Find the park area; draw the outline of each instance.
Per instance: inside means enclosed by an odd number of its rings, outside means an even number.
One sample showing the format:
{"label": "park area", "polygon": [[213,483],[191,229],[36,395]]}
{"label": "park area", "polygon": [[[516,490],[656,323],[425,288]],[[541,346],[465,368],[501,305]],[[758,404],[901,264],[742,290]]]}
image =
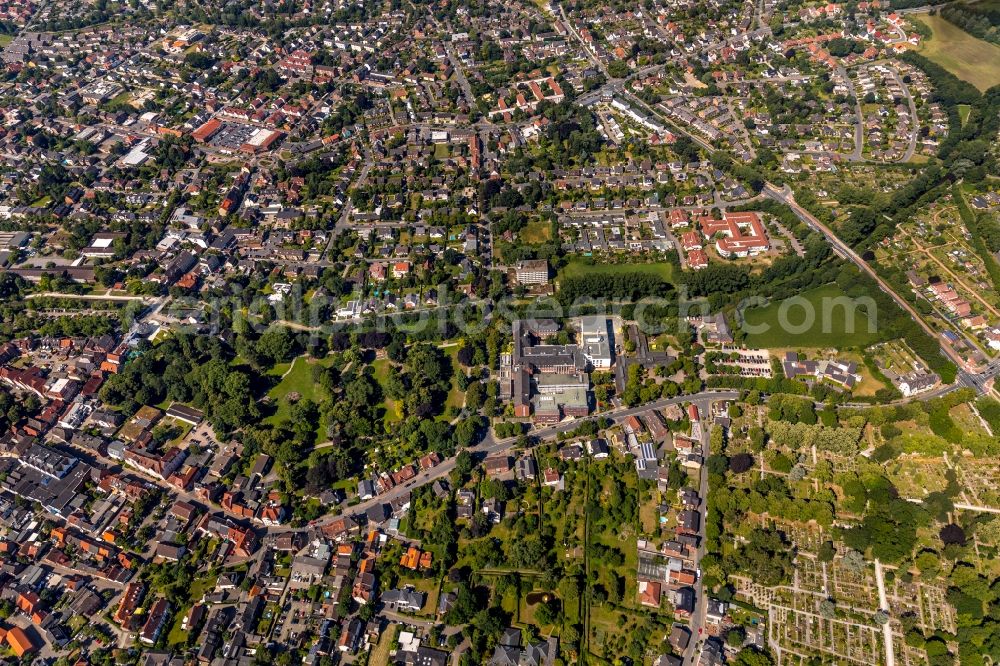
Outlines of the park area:
{"label": "park area", "polygon": [[1000,47],[974,37],[955,25],[938,15],[922,14],[913,18],[930,29],[933,35],[929,38],[923,40],[917,52],[937,63],[960,78],[969,82],[981,90],[985,90],[1000,83]]}
{"label": "park area", "polygon": [[313,366],[317,363],[325,363],[306,356],[295,357],[291,363],[277,363],[267,374],[272,377],[277,377],[281,380],[267,394],[277,407],[274,414],[267,418],[267,422],[278,423],[289,418],[292,404],[303,399],[313,400],[316,383],[313,378]]}

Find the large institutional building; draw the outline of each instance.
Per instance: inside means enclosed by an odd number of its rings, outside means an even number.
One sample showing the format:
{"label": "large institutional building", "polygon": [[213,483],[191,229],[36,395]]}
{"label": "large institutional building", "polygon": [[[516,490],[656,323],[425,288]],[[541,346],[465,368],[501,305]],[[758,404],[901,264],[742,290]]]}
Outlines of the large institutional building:
{"label": "large institutional building", "polygon": [[590,369],[611,367],[613,359],[613,344],[608,318],[596,316],[580,319],[580,344],[551,344],[544,342],[559,331],[559,325],[549,320],[515,321],[512,326],[514,344],[512,353],[502,355],[500,373],[501,397],[513,403],[515,415],[522,418],[532,417],[534,421],[544,423],[556,422],[568,416],[586,416],[590,411],[589,378],[586,372]]}

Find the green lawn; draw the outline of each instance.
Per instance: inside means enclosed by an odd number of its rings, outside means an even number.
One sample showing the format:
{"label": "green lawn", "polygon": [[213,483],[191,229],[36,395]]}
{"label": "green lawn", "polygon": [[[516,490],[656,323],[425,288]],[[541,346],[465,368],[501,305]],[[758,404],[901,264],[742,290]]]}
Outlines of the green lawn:
{"label": "green lawn", "polygon": [[178,446],[193,428],[193,426],[186,422],[168,417],[165,417],[161,422],[177,428],[178,434],[167,443],[167,446]]}
{"label": "green lawn", "polygon": [[918,50],[920,54],[937,63],[960,78],[966,80],[981,90],[985,90],[1000,83],[1000,47],[974,37],[938,15],[921,14],[912,17],[932,30],[931,38],[923,40]]}
{"label": "green lawn", "polygon": [[[178,612],[175,612],[167,640],[168,644],[172,646],[179,645],[187,642],[188,632],[181,628],[182,622],[190,607],[188,606]],[[215,587],[217,580],[217,576],[205,576],[194,580],[191,586],[190,593],[190,598],[193,603],[198,603],[204,594]]]}
{"label": "green lawn", "polygon": [[672,282],[674,266],[667,262],[660,262],[625,264],[617,264],[595,263],[591,260],[586,258],[572,258],[559,272],[559,277],[576,277],[584,275],[601,274],[605,275],[630,272],[648,273],[660,276],[666,281]]}
{"label": "green lawn", "polygon": [[400,588],[411,584],[418,592],[422,592],[426,595],[424,605],[420,612],[415,615],[420,616],[428,616],[432,617],[436,615],[438,599],[438,590],[439,586],[437,578],[425,578],[418,574],[402,571],[398,584]]}
{"label": "green lawn", "polygon": [[[402,420],[402,405],[396,401],[386,398],[383,402],[386,412],[384,418],[385,423],[394,423]],[[375,378],[379,383],[382,388],[384,394],[385,386],[385,382],[388,372],[388,370],[392,363],[388,358],[375,360],[372,364]]]}
{"label": "green lawn", "polygon": [[4,47],[8,45],[13,39],[13,35],[0,35],[0,47]]}
{"label": "green lawn", "polygon": [[961,124],[964,126],[968,120],[969,116],[971,112],[971,106],[966,104],[958,104],[957,108],[960,118]]}
{"label": "green lawn", "polygon": [[284,363],[278,364],[266,374],[281,377],[284,373],[284,378],[267,393],[278,410],[265,420],[270,423],[277,423],[289,417],[291,405],[286,398],[290,393],[298,393],[301,399],[314,399],[315,385],[313,381],[312,370],[315,361],[311,362],[304,355],[294,359],[291,364]]}
{"label": "green lawn", "polygon": [[176,613],[172,620],[171,627],[168,633],[167,640],[168,645],[175,646],[186,643],[188,636],[188,631],[182,630],[182,625],[187,609],[182,613]]}
{"label": "green lawn", "polygon": [[[809,348],[826,347],[842,348],[867,346],[883,339],[877,329],[877,316],[873,321],[874,332],[869,332],[869,320],[866,309],[861,304],[851,311],[833,300],[847,297],[837,286],[830,284],[804,292],[788,305],[776,301],[765,307],[748,310],[745,314],[747,329],[752,331],[755,326],[767,325],[767,330],[747,334],[746,345],[761,348],[803,347]],[[807,312],[812,312],[812,323],[806,328]],[[850,325],[853,320],[853,333]]]}
{"label": "green lawn", "polygon": [[[441,418],[448,419],[447,410],[451,407],[455,407],[461,409],[464,405],[464,392],[459,389],[457,380],[453,375],[450,389],[445,404],[445,411]],[[459,344],[445,347],[441,350],[451,359],[452,369],[461,367],[457,359],[457,354],[460,348]]]}

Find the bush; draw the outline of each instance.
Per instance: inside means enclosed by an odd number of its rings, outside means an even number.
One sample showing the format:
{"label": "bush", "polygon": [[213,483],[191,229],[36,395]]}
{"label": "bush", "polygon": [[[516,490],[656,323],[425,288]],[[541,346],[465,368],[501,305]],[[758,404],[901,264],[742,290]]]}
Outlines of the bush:
{"label": "bush", "polygon": [[789,473],[793,466],[792,460],[787,456],[780,452],[772,455],[769,461],[770,467],[774,470],[781,473]]}

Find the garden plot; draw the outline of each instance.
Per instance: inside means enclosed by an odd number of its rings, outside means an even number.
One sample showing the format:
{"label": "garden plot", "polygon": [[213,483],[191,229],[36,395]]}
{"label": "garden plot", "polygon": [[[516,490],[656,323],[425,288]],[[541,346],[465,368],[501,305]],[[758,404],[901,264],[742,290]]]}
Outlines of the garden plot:
{"label": "garden plot", "polygon": [[894,620],[894,627],[898,629],[895,618],[910,612],[914,613],[918,619],[918,625],[928,633],[941,629],[951,632],[956,631],[954,609],[946,600],[946,591],[942,586],[920,582],[904,583],[897,578],[891,582],[887,581],[887,597]]}
{"label": "garden plot", "polygon": [[927,662],[926,654],[923,650],[906,645],[903,636],[895,633],[893,635],[894,652],[897,666],[926,666]]}
{"label": "garden plot", "polygon": [[881,662],[883,652],[881,629],[871,626],[844,620],[826,618],[814,613],[773,605],[769,610],[768,628],[770,641],[776,642],[782,648],[797,654],[807,655],[811,654],[830,655],[842,660],[867,665]]}
{"label": "garden plot", "polygon": [[800,549],[809,551],[815,553],[824,542],[829,540],[829,536],[820,526],[809,523],[805,524],[786,522],[781,522],[781,528],[792,542]]}
{"label": "garden plot", "polygon": [[964,489],[963,495],[967,498],[969,504],[977,506],[1000,507],[1000,489],[998,489],[997,481],[1000,477],[1000,459],[964,456],[953,463],[959,477],[959,483]]}
{"label": "garden plot", "polygon": [[799,555],[796,560],[795,580],[796,586],[800,589],[825,594],[827,593],[828,577],[827,564],[811,558]]}
{"label": "garden plot", "polygon": [[830,584],[829,594],[836,599],[850,600],[852,605],[859,607],[878,608],[877,586],[873,570],[866,567],[863,572],[854,572],[841,565],[839,559],[833,562],[828,568]]}
{"label": "garden plot", "polygon": [[940,457],[909,456],[898,459],[888,464],[886,470],[901,495],[905,497],[921,498],[932,492],[944,490],[947,485],[945,474],[947,469]]}

